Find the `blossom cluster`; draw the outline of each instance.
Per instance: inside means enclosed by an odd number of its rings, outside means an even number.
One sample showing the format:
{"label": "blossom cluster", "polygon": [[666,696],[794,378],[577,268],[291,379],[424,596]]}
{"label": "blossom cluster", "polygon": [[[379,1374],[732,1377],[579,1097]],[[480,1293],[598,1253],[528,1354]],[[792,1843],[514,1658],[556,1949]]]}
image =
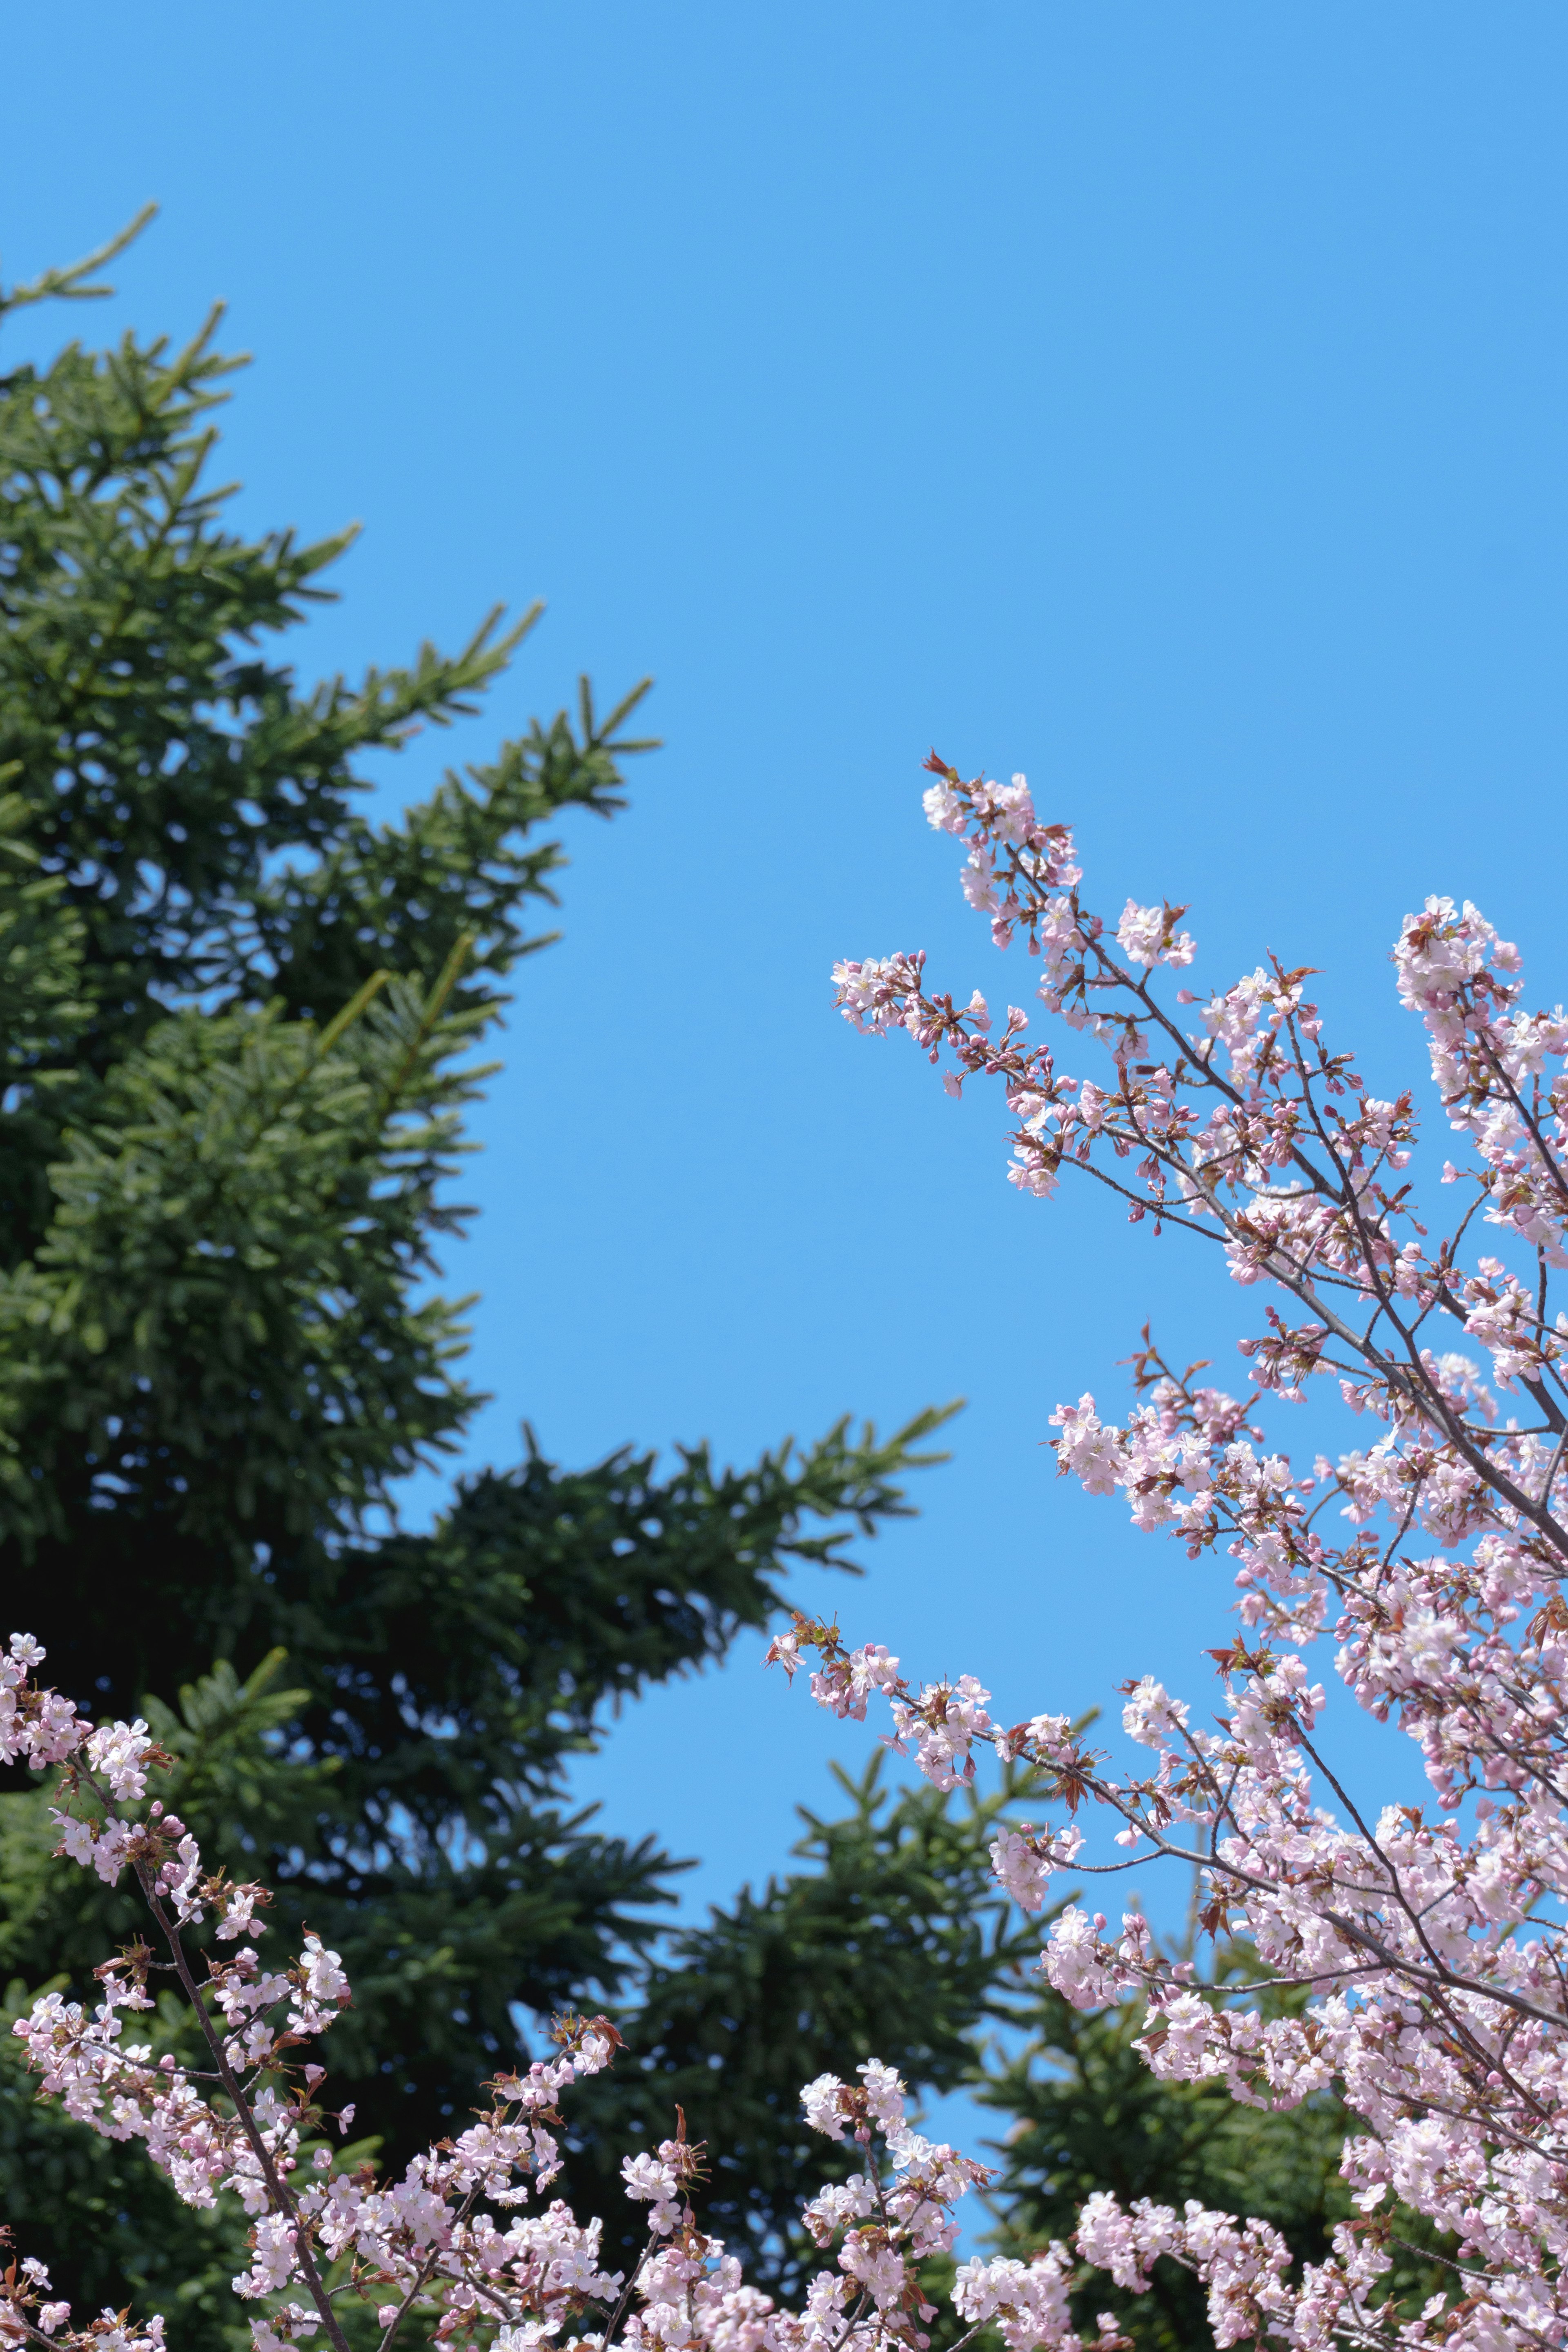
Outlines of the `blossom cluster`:
{"label": "blossom cluster", "polygon": [[[830,2140],[853,2140],[863,2167],[808,2203],[804,2224],[827,2260],[795,2313],[743,2283],[739,2263],[696,2218],[705,2152],[685,2131],[622,2163],[626,2197],[647,2210],[647,2243],[629,2275],[604,2267],[599,2220],[582,2222],[548,2190],[561,2169],[559,2099],[574,2082],[611,2063],[620,2035],[605,2018],[557,2020],[554,2055],[490,2083],[489,2109],[386,2179],[332,2141],[345,2137],[354,2111],[325,2105],[326,2068],[307,2055],[352,1999],[341,1957],[310,1933],[294,1958],[273,1967],[259,1957],[268,1891],[207,1868],[188,1825],[148,1795],[149,1774],[168,1762],[141,1723],[93,1726],[35,1675],[45,1654],[26,1635],[14,1635],[0,1672],[0,1738],[8,1759],[62,1768],[54,1819],[59,1854],[116,1884],[128,1869],[136,1880],[166,1957],[139,1939],[100,1964],[91,2003],[47,1991],[14,2027],[42,2094],[107,2139],[139,2142],[184,2202],[201,2209],[232,2194],[250,2218],[250,2263],[232,2286],[251,2305],[254,2352],[272,2352],[319,2333],[345,2352],[344,2314],[356,2304],[374,2312],[383,2352],[412,2312],[427,2324],[437,2344],[491,2352],[541,2352],[548,2345],[654,2352],[921,2352],[935,2313],[920,2286],[920,2263],[955,2243],[954,2204],[989,2177],[984,2168],[911,2127],[899,2076],[875,2060],[861,2064],[858,2084],[823,2075],[802,2093],[806,2119]],[[56,2352],[163,2352],[161,2321],[140,2329],[111,2311],[79,2326],[37,2259],[25,2256],[0,2282],[0,2347],[48,2346]],[[185,1992],[208,2062],[198,2069],[128,2035],[127,2022],[155,2008],[148,1977],[162,1968]]]}
{"label": "blossom cluster", "polygon": [[[1050,1919],[1041,1966],[1079,2007],[1140,1994],[1148,2005],[1142,2053],[1166,2080],[1222,2079],[1237,2100],[1286,2108],[1332,2084],[1359,2120],[1342,2159],[1362,2218],[1338,2233],[1331,2259],[1293,2277],[1285,2246],[1262,2221],[1095,2199],[1079,2220],[1079,2252],[1130,2288],[1169,2258],[1206,2281],[1216,2341],[1521,2347],[1568,2341],[1568,1316],[1553,1308],[1552,1277],[1568,1263],[1568,1013],[1526,1009],[1518,955],[1471,905],[1435,897],[1405,921],[1393,953],[1400,998],[1425,1024],[1432,1074],[1458,1155],[1441,1169],[1459,1202],[1447,1231],[1416,1203],[1410,1170],[1419,1139],[1414,1094],[1376,1097],[1304,994],[1309,971],[1273,961],[1205,998],[1160,983],[1196,954],[1179,906],[1128,903],[1114,927],[1085,907],[1070,833],[1038,822],[1026,783],[967,782],[933,754],[927,815],[967,845],[964,887],[1003,948],[1026,940],[1038,1000],[1103,1061],[1093,1076],[1068,1074],[1016,1005],[998,1027],[984,999],[933,992],[920,952],[836,968],[838,1004],[858,1028],[910,1034],[957,1094],[970,1078],[998,1082],[1015,1122],[1011,1181],[1041,1198],[1081,1174],[1121,1197],[1131,1221],[1184,1226],[1216,1246],[1230,1280],[1263,1290],[1261,1326],[1240,1345],[1251,1385],[1239,1398],[1175,1369],[1143,1335],[1131,1411],[1113,1420],[1087,1393],[1052,1414],[1058,1469],[1096,1496],[1123,1495],[1134,1526],[1234,1559],[1238,1624],[1215,1651],[1223,1702],[1210,1724],[1150,1678],[1125,1685],[1124,1731],[1151,1764],[1118,1774],[1056,1715],[1002,1724],[975,1676],[919,1685],[880,1645],[847,1649],[836,1628],[800,1621],[771,1654],[791,1672],[811,1654],[813,1695],[842,1717],[887,1700],[893,1741],[941,1788],[973,1776],[977,1752],[1028,1761],[1073,1817],[1092,1806],[1130,1859],[1089,1862],[1081,1829],[1006,1830],[993,1849],[997,1877],[1030,1912],[1046,1907],[1054,1880],[1165,1855],[1202,1872],[1207,1934],[1256,1949],[1258,1986],[1307,1988],[1308,2006],[1281,2016],[1161,1955],[1136,1907],[1115,1924],[1071,1901]],[[1341,1685],[1418,1748],[1434,1801],[1423,1807],[1358,1804],[1320,1746],[1325,1689],[1308,1655],[1327,1640]],[[1415,2314],[1389,2304],[1388,2200],[1419,2212],[1453,2242],[1454,2290]],[[1260,1414],[1301,1400],[1317,1379],[1373,1435],[1303,1467],[1268,1440]],[[1000,2282],[962,2290],[1015,2345],[1066,2342],[1065,2287],[1031,2271],[1007,2303]]]}

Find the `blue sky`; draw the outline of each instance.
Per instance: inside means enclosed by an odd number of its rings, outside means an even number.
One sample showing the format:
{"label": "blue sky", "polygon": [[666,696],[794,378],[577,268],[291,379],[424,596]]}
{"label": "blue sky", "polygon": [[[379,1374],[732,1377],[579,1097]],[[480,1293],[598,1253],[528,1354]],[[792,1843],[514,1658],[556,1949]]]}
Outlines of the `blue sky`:
{"label": "blue sky", "polygon": [[[484,1212],[450,1278],[481,1293],[473,1368],[496,1398],[475,1427],[472,1459],[510,1460],[524,1414],[560,1459],[705,1435],[733,1460],[851,1410],[884,1423],[963,1394],[952,1465],[921,1480],[923,1516],[879,1544],[843,1618],[921,1670],[988,1673],[1007,1712],[1100,1703],[1144,1669],[1201,1692],[1226,1580],[1055,1483],[1041,1442],[1058,1397],[1122,1394],[1118,1367],[1148,1315],[1175,1353],[1227,1361],[1247,1303],[1181,1238],[1131,1234],[1088,1194],[1035,1206],[1007,1190],[999,1105],[948,1102],[908,1045],[856,1039],[829,1010],[831,960],[923,943],[944,981],[1005,992],[1007,976],[959,897],[952,845],[921,821],[918,763],[932,740],[963,767],[1027,771],[1045,812],[1078,825],[1093,897],[1188,900],[1205,982],[1251,968],[1267,947],[1314,964],[1382,1091],[1426,1070],[1385,961],[1402,912],[1433,888],[1472,897],[1525,945],[1542,995],[1564,991],[1564,94],[1568,21],[1556,6],[901,0],[405,5],[117,7],[13,8],[0,47],[0,245],[10,277],[77,255],[154,196],[163,217],[118,273],[122,299],[71,324],[188,332],[221,296],[229,342],[258,354],[224,428],[247,523],[366,527],[299,660],[308,671],[406,656],[425,635],[453,641],[495,600],[550,599],[546,622],[483,720],[386,764],[382,788],[401,796],[592,674],[606,694],[651,669],[663,753],[639,768],[625,818],[574,829],[561,945],[523,973],[468,1190]],[[826,1801],[826,1758],[863,1758],[872,1734],[819,1717],[740,1649],[731,1668],[635,1708],[580,1780],[613,1824],[704,1857],[694,1901],[780,1862],[797,1801]]]}

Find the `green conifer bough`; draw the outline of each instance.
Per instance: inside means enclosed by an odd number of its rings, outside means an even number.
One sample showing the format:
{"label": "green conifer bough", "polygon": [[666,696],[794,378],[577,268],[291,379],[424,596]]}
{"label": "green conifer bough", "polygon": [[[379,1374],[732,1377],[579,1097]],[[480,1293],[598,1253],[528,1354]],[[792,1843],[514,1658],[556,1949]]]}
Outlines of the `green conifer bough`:
{"label": "green conifer bough", "polygon": [[[0,376],[0,1587],[82,1705],[130,1714],[158,1700],[207,1846],[279,1885],[279,1944],[308,1924],[345,1954],[358,2005],[333,2035],[333,2080],[392,2156],[443,2131],[542,2011],[617,1993],[654,1934],[670,1862],[653,1845],[604,1836],[563,1804],[563,1767],[616,1700],[722,1654],[738,1628],[764,1622],[792,1559],[843,1564],[846,1538],[904,1508],[896,1479],[939,1416],[926,1414],[885,1444],[847,1428],[730,1471],[695,1444],[668,1470],[630,1447],[582,1472],[541,1457],[464,1481],[429,1534],[366,1534],[402,1475],[458,1440],[478,1400],[463,1381],[458,1315],[426,1287],[434,1246],[462,1220],[447,1194],[482,1038],[562,857],[540,829],[560,809],[618,810],[639,686],[601,719],[584,684],[579,714],[538,724],[385,825],[359,814],[355,761],[472,709],[531,625],[487,619],[462,651],[304,688],[278,652],[347,541],[238,534],[209,478],[214,411],[235,363],[215,352],[209,329],[183,351],[133,338]],[[200,2334],[238,2323],[196,2224],[170,2221],[139,2159],[30,2113],[8,2063],[0,2123],[0,2206],[69,2289],[119,2302],[139,2283]],[[0,1980],[28,1989],[97,1958],[117,1899],[87,1882],[67,1896],[38,1870],[39,1800],[13,1794],[0,1823]],[[6,296],[4,308],[91,292],[93,262]]]}
{"label": "green conifer bough", "polygon": [[[989,1870],[989,1837],[1017,1781],[985,1801],[851,1782],[842,1821],[807,1819],[799,1870],[654,1948],[669,1857],[602,1834],[566,1804],[564,1769],[619,1699],[722,1654],[738,1629],[765,1622],[792,1560],[847,1565],[845,1538],[905,1508],[897,1481],[942,1415],[925,1413],[885,1444],[845,1425],[733,1472],[695,1444],[669,1470],[633,1447],[576,1473],[542,1457],[464,1480],[429,1534],[368,1534],[405,1473],[458,1440],[477,1401],[461,1379],[462,1324],[426,1286],[435,1245],[462,1222],[447,1192],[481,1068],[473,1058],[562,857],[538,830],[561,808],[616,811],[639,687],[600,719],[589,696],[380,826],[357,813],[356,759],[472,709],[531,625],[487,622],[461,652],[303,690],[276,652],[347,541],[237,535],[206,474],[228,373],[207,331],[183,352],[134,339],[0,373],[0,1591],[50,1653],[50,1677],[92,1711],[143,1712],[177,1762],[166,1792],[216,1854],[280,1888],[271,1938],[292,1948],[305,1921],[345,1956],[356,1994],[325,2055],[363,2132],[394,2158],[440,2134],[552,2007],[612,2003],[627,2047],[573,2105],[565,2189],[627,2253],[618,2158],[668,2132],[676,2099],[712,2153],[707,2213],[764,2286],[795,2283],[799,2200],[855,2156],[805,2131],[798,2086],[875,2052],[926,2090],[975,2079],[986,2019],[1019,2027],[982,2095],[1015,2120],[1000,2186],[1004,2242],[1026,2252],[1100,2185],[1223,2200],[1234,2177],[1309,2248],[1333,2206],[1323,2117],[1250,2119],[1142,2072],[1131,2012],[1079,2020],[1053,1996],[1019,2007],[1019,1972],[1039,1935],[1004,1906]],[[243,2263],[243,2217],[180,2208],[142,2156],[38,2107],[0,2039],[0,2216],[74,2300],[167,2313],[172,2352],[215,2352],[249,2343],[228,2279]],[[0,1779],[0,2025],[51,1980],[73,1984],[138,1918],[120,1895],[47,1866],[47,1790]],[[1204,2340],[1186,2287],[1163,2282],[1147,2312],[1161,2347]],[[88,294],[94,261],[0,298],[0,310]],[[185,2031],[171,2000],[148,2031],[156,2045]]]}

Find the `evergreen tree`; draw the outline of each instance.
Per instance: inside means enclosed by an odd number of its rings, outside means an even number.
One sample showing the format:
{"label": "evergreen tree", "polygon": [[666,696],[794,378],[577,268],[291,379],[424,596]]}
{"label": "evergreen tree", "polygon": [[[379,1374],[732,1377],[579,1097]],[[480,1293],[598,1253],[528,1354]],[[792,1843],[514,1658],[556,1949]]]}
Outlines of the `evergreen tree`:
{"label": "evergreen tree", "polygon": [[[460,1377],[461,1320],[426,1281],[465,1213],[449,1197],[465,1108],[487,1074],[473,1058],[563,858],[540,830],[559,809],[618,810],[639,687],[600,719],[589,694],[384,825],[358,814],[356,760],[471,710],[527,634],[489,619],[461,651],[303,690],[275,651],[348,541],[237,535],[206,478],[227,376],[208,328],[182,352],[135,339],[0,375],[0,1566],[50,1654],[50,1675],[94,1711],[143,1712],[179,1763],[171,1796],[213,1853],[246,1856],[280,1888],[279,1941],[309,1924],[346,1956],[358,2004],[332,2032],[332,2084],[392,2157],[440,2133],[553,2007],[610,2003],[626,2041],[618,2066],[574,2101],[566,2189],[620,2232],[619,2157],[667,2131],[676,2101],[713,2153],[706,2211],[765,2284],[794,2283],[800,2199],[852,2154],[805,2133],[798,2086],[875,2052],[926,2090],[970,2082],[1010,2117],[996,2210],[1010,2247],[1061,2232],[1074,2201],[1094,2186],[1266,2210],[1310,2243],[1332,2198],[1325,2118],[1263,2118],[1152,2081],[1130,2050],[1136,2021],[1018,2003],[1038,1930],[1005,1912],[988,1865],[994,1821],[1022,1784],[984,1801],[847,1780],[844,1819],[805,1818],[805,1865],[655,1947],[670,1858],[604,1834],[567,1803],[565,1772],[620,1699],[721,1657],[738,1630],[767,1621],[792,1562],[850,1566],[845,1544],[905,1508],[898,1481],[941,1416],[926,1413],[884,1444],[847,1425],[733,1471],[694,1444],[669,1468],[631,1446],[581,1472],[542,1458],[465,1478],[428,1534],[371,1534],[405,1473],[457,1444],[478,1401]],[[29,2103],[16,2068],[0,2062],[0,2211],[73,2297],[167,2312],[181,2352],[247,2341],[227,2283],[244,2251],[234,2221],[183,2210],[143,2160]],[[0,1979],[13,2012],[47,1982],[81,1974],[137,1917],[129,1899],[47,1867],[46,1795],[16,1780],[0,1800]],[[1203,2341],[1184,2285],[1160,2281],[1160,2342]],[[95,260],[0,298],[0,315],[42,299],[84,296]],[[1035,2040],[982,2076],[977,2035],[1005,2015]],[[152,2031],[172,2045],[184,2030],[171,2005]]]}
{"label": "evergreen tree", "polygon": [[[540,2012],[626,1990],[669,1897],[667,1855],[602,1833],[565,1801],[564,1769],[618,1700],[722,1655],[738,1629],[764,1622],[792,1562],[847,1566],[846,1541],[904,1508],[897,1479],[940,1416],[926,1413],[886,1444],[847,1426],[734,1471],[693,1444],[668,1469],[630,1446],[580,1472],[542,1458],[464,1479],[430,1533],[371,1533],[404,1475],[457,1444],[478,1401],[462,1379],[459,1313],[426,1283],[465,1213],[450,1198],[465,1108],[487,1075],[473,1055],[520,959],[546,942],[526,926],[563,860],[541,827],[561,809],[618,810],[639,686],[601,719],[590,695],[379,825],[358,812],[357,760],[472,710],[532,625],[488,619],[461,651],[304,688],[275,652],[349,541],[237,534],[209,477],[216,409],[235,363],[213,349],[213,321],[183,351],[135,337],[0,377],[0,1571],[49,1650],[51,1675],[95,1711],[154,1711],[192,1776],[184,1801],[216,1851],[250,1853],[280,1890],[279,1940],[309,1922],[350,1961],[359,2003],[334,2040],[334,2078],[393,2157],[447,2127]],[[145,2188],[68,2128],[31,2116],[8,2073],[0,2132],[0,2200],[73,2291],[121,2303],[138,2279],[165,2302],[181,2282],[152,2273]],[[130,1907],[100,1888],[60,1891],[31,1864],[47,1832],[32,1796],[5,1800],[4,1969],[19,1990],[87,1965]],[[89,294],[94,260],[5,296],[3,310]],[[192,2248],[186,2317],[208,2312],[205,2258],[185,2222],[161,2241]]]}
{"label": "evergreen tree", "polygon": [[1026,1791],[1026,1780],[1010,1774],[990,1796],[885,1786],[879,1754],[858,1780],[834,1767],[849,1810],[832,1822],[800,1808],[805,1832],[794,1851],[807,1865],[712,1914],[708,1925],[678,1934],[644,1979],[638,2006],[618,2019],[626,2042],[613,2069],[574,2093],[567,2180],[576,2207],[603,2213],[621,2261],[640,2234],[637,2218],[615,2195],[614,2169],[622,2148],[646,2147],[668,2135],[676,2102],[709,2149],[710,2172],[700,2203],[705,2223],[744,2257],[747,2278],[787,2296],[797,2294],[812,2252],[799,2226],[799,2207],[824,2181],[858,2169],[860,2154],[850,2141],[836,2147],[804,2124],[799,2095],[802,2084],[877,2055],[925,2092],[947,2093],[975,2077],[978,2030],[1003,2016],[1038,1947],[1037,1930],[1002,1896],[989,1861],[997,1820]]}

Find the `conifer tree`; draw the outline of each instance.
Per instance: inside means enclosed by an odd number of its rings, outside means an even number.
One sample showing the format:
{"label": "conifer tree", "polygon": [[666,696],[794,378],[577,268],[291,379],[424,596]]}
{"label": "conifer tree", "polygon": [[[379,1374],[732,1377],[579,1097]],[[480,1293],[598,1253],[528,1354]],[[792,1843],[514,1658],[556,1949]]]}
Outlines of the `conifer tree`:
{"label": "conifer tree", "polygon": [[[847,1566],[846,1541],[904,1508],[897,1479],[940,1416],[927,1413],[885,1443],[846,1423],[732,1470],[693,1444],[669,1467],[632,1445],[582,1471],[543,1458],[465,1478],[428,1533],[369,1531],[405,1474],[457,1444],[479,1400],[462,1378],[459,1315],[426,1280],[465,1213],[451,1196],[464,1112],[488,1073],[474,1060],[563,860],[542,828],[561,810],[618,811],[644,682],[600,717],[590,693],[383,824],[360,813],[356,761],[472,710],[532,626],[490,615],[459,651],[304,688],[277,652],[349,541],[236,532],[211,475],[216,411],[236,364],[214,348],[215,318],[184,350],[134,337],[0,376],[0,1577],[25,1589],[54,1677],[89,1706],[153,1715],[188,1765],[191,1817],[229,1851],[252,1851],[279,1888],[281,1937],[307,1919],[354,1968],[358,2000],[336,2056],[367,2131],[392,2155],[445,2129],[542,2012],[628,1988],[669,1896],[668,1855],[603,1833],[567,1803],[563,1771],[620,1699],[721,1656],[738,1629],[764,1622],[793,1562]],[[10,2074],[0,2128],[0,2201],[81,2292],[120,2302],[146,2232],[109,2157],[28,2112]],[[123,1900],[86,1885],[64,1895],[37,1866],[48,1834],[31,1796],[5,1799],[1,1969],[14,2000],[132,1926]],[[125,240],[4,298],[4,310],[89,295]],[[218,2310],[195,2245],[186,2315]]]}
{"label": "conifer tree", "polygon": [[[738,1630],[767,1621],[793,1562],[850,1566],[846,1543],[907,1508],[898,1482],[942,1416],[927,1412],[884,1443],[845,1423],[736,1471],[695,1443],[670,1466],[632,1445],[581,1471],[542,1457],[462,1478],[429,1532],[371,1533],[406,1472],[456,1446],[478,1402],[461,1377],[462,1323],[425,1279],[465,1214],[450,1197],[465,1110],[488,1072],[474,1060],[563,859],[542,829],[559,810],[618,811],[639,686],[601,719],[589,694],[384,824],[359,814],[356,761],[471,711],[533,625],[488,619],[460,651],[304,689],[278,653],[349,541],[237,534],[207,478],[232,362],[214,349],[215,320],[183,351],[134,337],[0,374],[0,1573],[26,1598],[54,1680],[94,1712],[143,1713],[178,1766],[167,1793],[213,1851],[247,1855],[279,1892],[279,1940],[310,1925],[346,1957],[357,2003],[333,2032],[333,2076],[387,2158],[440,2135],[551,2011],[587,2000],[614,2008],[626,2048],[575,2105],[565,2183],[578,2209],[623,2226],[617,2165],[682,2105],[715,2153],[706,2210],[761,2282],[789,2290],[799,2277],[798,2203],[825,2168],[797,2108],[800,2082],[875,2052],[925,2091],[980,2079],[986,2100],[1017,2119],[998,2188],[1005,2243],[1030,2247],[1087,2184],[1215,2196],[1252,2147],[1130,2062],[1135,2020],[1020,2010],[1020,1969],[1038,1935],[1006,1914],[990,1872],[989,1838],[1022,1781],[983,1801],[846,1780],[842,1819],[806,1818],[797,1869],[656,1946],[670,1857],[602,1833],[568,1802],[565,1770],[621,1699],[721,1657]],[[180,2352],[248,2342],[227,2282],[245,2259],[236,2220],[182,2210],[143,2159],[33,2104],[0,2043],[0,2213],[77,2301],[166,2312]],[[16,1774],[0,1798],[0,1983],[8,2012],[136,1929],[133,1899],[49,1868],[46,1797]],[[1319,2125],[1280,2121],[1278,2218],[1310,2233],[1323,2200]],[[0,299],[0,312],[90,295],[125,240]],[[982,2031],[1008,2017],[1037,2038],[980,2078]],[[1162,2315],[1163,2341],[1190,2340],[1186,2307]]]}

